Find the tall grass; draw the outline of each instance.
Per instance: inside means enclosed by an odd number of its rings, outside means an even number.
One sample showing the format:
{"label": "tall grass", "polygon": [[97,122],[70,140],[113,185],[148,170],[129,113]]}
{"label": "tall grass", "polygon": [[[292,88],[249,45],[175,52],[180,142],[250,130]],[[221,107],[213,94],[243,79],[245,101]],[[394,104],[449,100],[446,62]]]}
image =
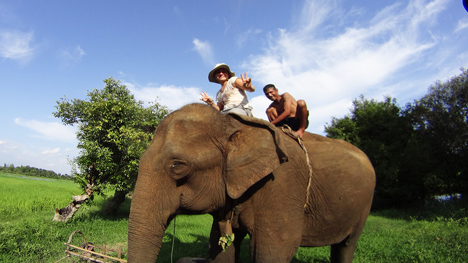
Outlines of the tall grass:
{"label": "tall grass", "polygon": [[[98,213],[107,200],[103,197],[96,197],[93,205],[82,207],[72,220],[66,223],[52,222],[55,207],[65,207],[71,200],[71,196],[82,193],[71,181],[41,181],[0,174],[0,250],[0,262],[55,262],[65,256],[63,243],[67,241],[70,234],[76,230],[81,230],[85,235],[87,240],[99,246],[103,244],[113,247],[121,246],[127,249],[127,239],[128,219],[130,200],[126,200],[117,217],[105,217]],[[468,246],[468,219],[467,204],[460,200],[446,203],[436,202],[428,205],[409,208],[405,210],[387,210],[370,213],[363,233],[357,245],[354,262],[468,262],[468,255],[465,251]],[[163,244],[157,262],[170,262],[173,240],[174,242],[174,260],[183,257],[207,257],[208,241],[212,218],[208,215],[200,216],[177,216],[175,223],[176,227],[174,236],[174,220],[169,226],[163,239]],[[292,261],[296,263],[315,262],[329,262],[330,247],[300,248]],[[241,262],[249,262],[249,237],[242,243]],[[78,245],[83,241],[80,235],[75,235],[73,242]]]}
{"label": "tall grass", "polygon": [[[63,180],[38,180],[22,178],[15,175],[0,174],[0,222],[0,262],[54,262],[64,257],[65,246],[62,244],[67,241],[71,233],[76,230],[80,230],[84,233],[87,240],[97,245],[123,246],[126,250],[128,222],[129,200],[124,204],[117,217],[104,217],[100,215],[99,210],[106,202],[106,198],[101,196],[96,197],[93,206],[83,206],[68,223],[52,222],[55,207],[60,208],[67,206],[71,201],[72,195],[81,194],[81,190],[71,181]],[[75,235],[73,241],[75,245],[80,245],[83,241],[81,235]]]}
{"label": "tall grass", "polygon": [[0,174],[0,201],[0,220],[4,222],[10,219],[26,218],[26,214],[41,212],[49,212],[53,211],[55,207],[60,208],[68,205],[73,195],[81,194],[79,190],[72,181],[64,180],[54,180],[42,178],[37,178],[26,176],[21,176],[4,174]]}

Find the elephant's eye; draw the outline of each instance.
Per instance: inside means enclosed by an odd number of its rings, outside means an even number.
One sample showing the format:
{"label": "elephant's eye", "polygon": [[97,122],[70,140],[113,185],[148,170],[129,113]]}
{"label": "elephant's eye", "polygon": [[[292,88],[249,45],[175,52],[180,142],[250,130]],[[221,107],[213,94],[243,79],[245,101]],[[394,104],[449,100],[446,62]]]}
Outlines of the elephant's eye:
{"label": "elephant's eye", "polygon": [[189,165],[185,162],[177,160],[176,160],[174,161],[173,161],[171,166],[170,169],[170,174],[173,179],[178,180],[179,180],[189,175],[190,170]]}

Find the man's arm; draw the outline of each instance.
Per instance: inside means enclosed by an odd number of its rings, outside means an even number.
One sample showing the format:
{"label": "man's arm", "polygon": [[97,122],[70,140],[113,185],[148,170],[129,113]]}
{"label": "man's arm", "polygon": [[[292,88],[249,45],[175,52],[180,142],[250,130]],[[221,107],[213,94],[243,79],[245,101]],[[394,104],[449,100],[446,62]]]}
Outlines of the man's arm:
{"label": "man's arm", "polygon": [[273,120],[277,118],[277,113],[276,109],[273,105],[273,103],[271,103],[267,109],[266,112],[265,112],[270,122],[274,121]]}
{"label": "man's arm", "polygon": [[291,113],[292,97],[289,93],[285,93],[282,95],[283,105],[282,103],[283,108],[283,112],[274,120],[270,122],[273,124],[275,124],[283,120],[287,117],[289,117]]}

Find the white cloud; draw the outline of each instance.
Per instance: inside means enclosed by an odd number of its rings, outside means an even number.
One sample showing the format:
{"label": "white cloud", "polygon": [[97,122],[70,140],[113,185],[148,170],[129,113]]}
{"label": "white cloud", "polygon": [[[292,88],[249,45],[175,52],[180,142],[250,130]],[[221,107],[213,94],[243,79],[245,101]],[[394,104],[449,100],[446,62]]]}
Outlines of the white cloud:
{"label": "white cloud", "polygon": [[314,30],[326,20],[330,17],[332,17],[334,12],[339,12],[339,9],[337,7],[337,1],[329,0],[309,0],[302,6],[300,15],[297,16],[298,21],[296,23],[300,26],[302,31],[306,32],[310,32]]}
{"label": "white cloud", "polygon": [[78,55],[80,58],[84,56],[85,54],[86,56],[86,52],[78,45],[76,48],[76,50],[78,54]]}
{"label": "white cloud", "polygon": [[8,141],[2,141],[0,144],[0,152],[3,153],[9,153],[9,152],[14,150],[18,148],[19,147],[18,144],[13,144]]}
{"label": "white cloud", "polygon": [[205,63],[210,65],[214,64],[214,55],[212,50],[211,45],[208,41],[202,41],[196,38],[193,40],[194,48],[200,55]]}
{"label": "white cloud", "polygon": [[192,103],[200,102],[199,100],[201,91],[199,88],[191,87],[178,87],[171,85],[165,85],[154,87],[150,84],[145,87],[138,87],[134,84],[130,83],[123,83],[137,99],[145,102],[149,102],[157,100],[161,104],[167,107],[172,110],[175,110],[187,104]]}
{"label": "white cloud", "polygon": [[458,22],[457,26],[454,32],[457,32],[464,29],[468,27],[468,19],[464,19],[459,21]]}
{"label": "white cloud", "polygon": [[268,118],[265,112],[267,108],[271,103],[271,101],[267,98],[264,96],[257,96],[250,98],[249,96],[249,101],[253,108],[254,113],[253,111],[255,117],[260,118],[266,120],[268,120]]}
{"label": "white cloud", "polygon": [[227,21],[225,17],[224,20],[224,36],[226,36],[228,31],[229,31],[229,30],[231,26]]}
{"label": "white cloud", "polygon": [[67,63],[74,62],[72,61],[77,62],[81,61],[82,57],[86,55],[86,53],[78,44],[76,47],[72,48],[68,48],[61,51],[60,55],[63,60]]}
{"label": "white cloud", "polygon": [[236,46],[240,48],[244,46],[244,45],[251,36],[254,35],[260,34],[263,31],[259,29],[250,29],[246,31],[239,35],[238,36],[236,39]]}
{"label": "white cloud", "polygon": [[51,170],[63,174],[71,174],[71,169],[68,160],[69,156],[78,156],[78,149],[70,149],[64,153],[60,150],[60,147],[52,148],[44,147],[38,147],[34,145],[26,145],[13,141],[4,141],[6,142],[0,145],[0,159],[4,163],[9,164],[13,164],[16,166],[24,166],[28,165],[33,167]]}
{"label": "white cloud", "polygon": [[56,122],[43,122],[35,120],[26,120],[19,118],[15,118],[15,124],[28,128],[36,132],[34,136],[42,138],[53,141],[59,141],[70,142],[76,140],[76,132],[77,128],[70,126],[64,126],[63,124]]}
{"label": "white cloud", "polygon": [[34,36],[34,32],[22,32],[14,30],[0,30],[0,56],[5,58],[9,58],[14,60],[27,61],[33,56],[34,50],[30,45],[33,40]]}
{"label": "white cloud", "polygon": [[40,154],[45,155],[55,155],[59,153],[60,152],[60,148],[55,148],[51,150],[46,150],[40,153]]}
{"label": "white cloud", "polygon": [[[386,87],[391,86],[395,87],[399,80],[394,78],[398,74],[404,74],[406,69],[416,70],[413,63],[438,44],[437,39],[427,33],[438,13],[445,8],[447,0],[435,0],[430,2],[419,0],[411,0],[407,6],[396,4],[385,8],[364,24],[352,26],[352,21],[342,21],[353,17],[331,15],[346,12],[338,8],[337,1],[316,0],[306,2],[301,10],[301,14],[297,19],[297,23],[292,31],[279,29],[276,37],[271,36],[269,45],[264,54],[252,56],[243,66],[255,76],[254,80],[264,84],[273,83],[279,88],[280,93],[289,92],[297,99],[304,99],[308,104],[311,124],[308,130],[317,133],[323,133],[323,124],[330,121],[331,116],[341,117],[349,112],[352,100],[362,94],[368,97],[376,96],[381,100],[383,95],[381,91],[398,91]],[[333,35],[328,34],[326,30],[333,30]],[[359,13],[365,13],[361,8]],[[350,10],[355,13],[356,9]],[[257,107],[253,109],[258,112]]]}

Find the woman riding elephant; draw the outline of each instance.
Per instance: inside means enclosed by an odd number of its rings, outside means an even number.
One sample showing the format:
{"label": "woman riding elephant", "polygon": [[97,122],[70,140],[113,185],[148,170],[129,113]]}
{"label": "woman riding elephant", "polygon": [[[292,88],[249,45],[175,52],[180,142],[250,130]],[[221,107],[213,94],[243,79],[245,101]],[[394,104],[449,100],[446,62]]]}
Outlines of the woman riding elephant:
{"label": "woman riding elephant", "polygon": [[208,77],[209,81],[212,82],[221,84],[221,89],[217,92],[216,97],[217,104],[215,104],[212,98],[207,95],[204,91],[201,93],[202,97],[201,100],[220,112],[225,114],[230,112],[248,116],[253,116],[252,107],[249,102],[245,91],[253,92],[255,89],[251,82],[251,78],[247,78],[247,73],[241,74],[241,78],[236,77],[234,72],[231,71],[228,65],[221,63],[218,64],[209,72]]}
{"label": "woman riding elephant", "polygon": [[[128,262],[155,262],[168,224],[177,214],[211,214],[214,218],[210,237],[209,262],[238,262],[241,242],[246,235],[250,235],[250,246],[251,262],[290,262],[299,246],[314,247],[331,245],[331,262],[351,262],[357,241],[362,232],[371,206],[375,184],[375,175],[372,165],[364,153],[345,141],[332,139],[309,133],[304,134],[303,148],[296,140],[268,122],[260,119],[234,114],[221,114],[215,109],[199,104],[190,104],[168,115],[156,130],[153,140],[141,159],[139,173],[132,202],[129,225]],[[235,237],[233,244],[224,252],[218,241],[232,232]]]}

